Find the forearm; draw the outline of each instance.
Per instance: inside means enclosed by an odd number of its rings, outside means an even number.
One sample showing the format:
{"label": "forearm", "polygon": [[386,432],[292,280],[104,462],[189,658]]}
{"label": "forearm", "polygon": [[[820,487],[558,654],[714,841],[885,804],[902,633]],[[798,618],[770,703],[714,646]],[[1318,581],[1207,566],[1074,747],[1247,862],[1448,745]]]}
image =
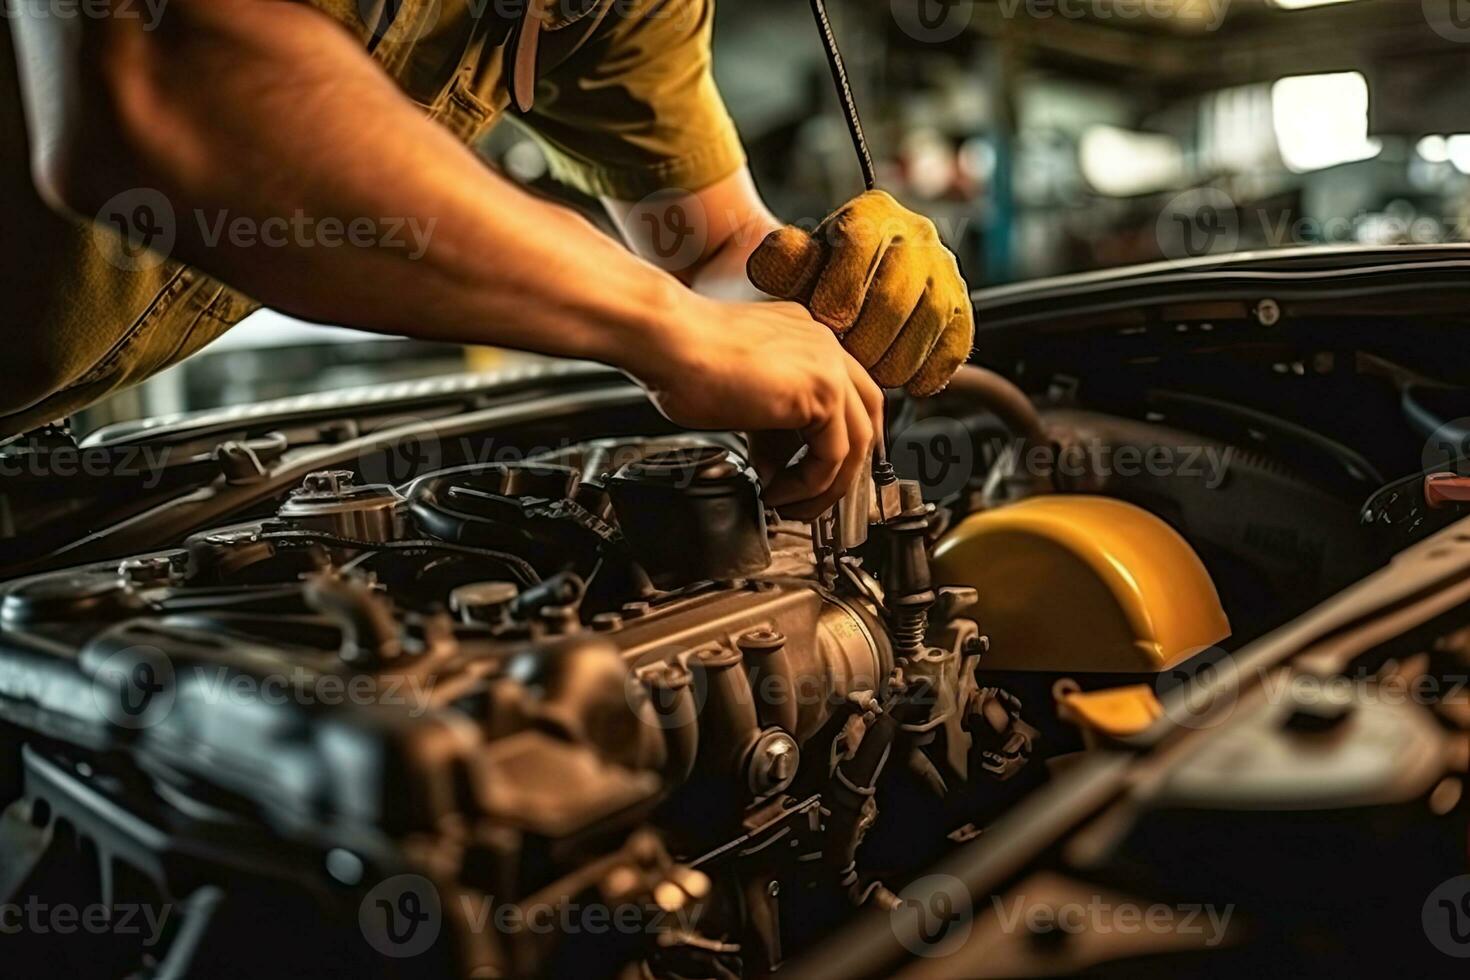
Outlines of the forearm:
{"label": "forearm", "polygon": [[748,300],[766,298],[750,281],[746,269],[747,260],[766,235],[782,226],[761,202],[758,207],[736,219],[722,224],[723,238],[714,244],[708,255],[692,268],[683,280],[692,288],[703,295],[721,299]]}
{"label": "forearm", "polygon": [[[751,284],[746,273],[746,260],[768,234],[782,226],[762,201],[748,170],[744,168],[694,193],[660,195],[637,203],[608,198],[602,200],[630,246],[637,254],[656,264],[702,295],[723,300],[751,300],[768,298]],[[694,237],[688,242],[672,239],[678,247],[669,250],[670,236],[679,230]]]}
{"label": "forearm", "polygon": [[[438,340],[493,343],[559,355],[595,358],[632,369],[656,349],[684,289],[674,278],[640,261],[574,214],[526,194],[494,174],[448,133],[423,118],[345,31],[306,6],[257,0],[175,0],[160,31],[143,32],[124,20],[76,21],[72,64],[61,73],[75,89],[56,93],[55,66],[34,62],[50,46],[33,32],[57,29],[21,21],[17,28],[41,183],[61,202],[90,218],[116,193],[139,187],[157,188],[173,203],[176,238],[172,256],[198,266],[267,304],[301,317]],[[326,220],[373,229],[357,241],[329,244],[317,235]]]}

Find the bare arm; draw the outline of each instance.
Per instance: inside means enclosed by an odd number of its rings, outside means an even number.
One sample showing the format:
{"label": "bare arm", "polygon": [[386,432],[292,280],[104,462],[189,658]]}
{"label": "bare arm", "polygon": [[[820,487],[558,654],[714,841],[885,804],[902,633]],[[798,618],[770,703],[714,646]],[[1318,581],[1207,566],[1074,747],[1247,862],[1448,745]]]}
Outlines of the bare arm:
{"label": "bare arm", "polygon": [[[679,287],[672,278],[636,260],[575,215],[527,195],[493,173],[445,131],[424,119],[345,30],[308,6],[264,0],[175,0],[152,33],[126,18],[22,19],[15,23],[39,184],[53,201],[89,218],[117,193],[139,187],[157,188],[173,203],[177,258],[205,269],[269,305],[305,318],[448,341],[490,341],[552,353],[612,360],[620,347],[657,343],[648,312],[668,303]],[[219,223],[243,218],[260,228],[270,218],[293,218],[300,211],[314,220],[366,218],[381,227],[415,218],[433,245],[417,257],[406,247],[319,247],[293,233],[280,246],[236,242]]]}
{"label": "bare arm", "polygon": [[[871,381],[822,326],[793,304],[714,304],[624,249],[566,210],[533,198],[491,172],[447,133],[425,120],[346,31],[309,7],[272,0],[173,0],[155,31],[129,18],[18,18],[14,24],[38,187],[52,203],[91,218],[114,195],[137,187],[156,188],[172,202],[177,233],[173,256],[204,269],[267,304],[302,317],[436,340],[498,344],[551,354],[597,359],[622,368],[645,384],[671,419],[693,427],[801,430],[811,449],[805,462],[769,488],[772,500],[806,512],[831,504],[850,481],[871,440],[879,396]],[[413,220],[433,229],[423,253],[379,243],[330,248],[288,233],[279,244],[217,235],[220,219],[244,219],[258,229],[299,215],[348,223]]]}
{"label": "bare arm", "polygon": [[[758,299],[765,296],[751,284],[746,272],[746,260],[766,236],[782,226],[762,201],[747,168],[743,167],[728,177],[699,191],[686,194],[657,195],[650,201],[632,202],[606,198],[602,201],[632,249],[640,256],[672,273],[682,282],[704,295],[725,299]],[[695,248],[669,250],[679,228],[699,237]]]}

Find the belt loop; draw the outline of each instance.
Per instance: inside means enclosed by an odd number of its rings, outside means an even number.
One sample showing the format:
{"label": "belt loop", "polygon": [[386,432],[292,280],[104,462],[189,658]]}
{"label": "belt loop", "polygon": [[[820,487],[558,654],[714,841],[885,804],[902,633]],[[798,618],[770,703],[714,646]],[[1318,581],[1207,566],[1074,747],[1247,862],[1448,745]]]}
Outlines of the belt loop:
{"label": "belt loop", "polygon": [[518,110],[523,113],[531,111],[534,101],[534,90],[538,78],[537,65],[539,39],[543,21],[543,9],[550,0],[526,0],[526,9],[513,38],[506,48],[512,59],[508,69],[512,99]]}

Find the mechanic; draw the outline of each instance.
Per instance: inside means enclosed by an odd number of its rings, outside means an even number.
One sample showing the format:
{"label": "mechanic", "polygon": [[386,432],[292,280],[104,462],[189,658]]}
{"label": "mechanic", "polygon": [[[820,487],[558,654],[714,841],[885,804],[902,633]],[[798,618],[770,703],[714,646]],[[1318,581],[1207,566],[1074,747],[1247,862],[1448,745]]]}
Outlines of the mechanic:
{"label": "mechanic", "polygon": [[[438,341],[490,344],[611,364],[639,381],[670,420],[687,427],[771,432],[754,443],[769,502],[791,516],[815,517],[851,486],[881,428],[881,384],[924,395],[941,389],[968,354],[974,330],[966,286],[931,224],[880,192],[863,193],[811,233],[779,224],[760,199],[711,73],[712,0],[163,0],[95,0],[63,10],[54,0],[10,0],[0,50],[5,156],[4,188],[10,208],[3,240],[8,356],[0,362],[0,438],[56,420],[199,350],[262,303],[304,319]],[[531,195],[489,169],[468,146],[504,115],[528,127],[561,180],[602,200],[632,249],[623,249],[574,212]],[[795,430],[808,448],[795,463],[775,435]],[[418,249],[387,232],[407,226],[428,231]]]}

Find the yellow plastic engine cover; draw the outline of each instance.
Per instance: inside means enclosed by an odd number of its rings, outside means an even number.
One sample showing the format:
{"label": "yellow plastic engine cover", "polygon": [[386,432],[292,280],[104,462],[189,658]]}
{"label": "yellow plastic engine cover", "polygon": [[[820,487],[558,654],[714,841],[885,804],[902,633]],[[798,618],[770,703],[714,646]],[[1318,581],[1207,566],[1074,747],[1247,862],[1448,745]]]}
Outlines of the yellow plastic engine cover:
{"label": "yellow plastic engine cover", "polygon": [[933,552],[935,584],[972,586],[979,600],[962,614],[974,618],[992,643],[982,662],[983,669],[1082,672],[1150,673],[1162,671],[1229,636],[1230,627],[1211,578],[1190,545],[1162,520],[1131,504],[1098,496],[1046,495],[972,515],[945,534]]}

